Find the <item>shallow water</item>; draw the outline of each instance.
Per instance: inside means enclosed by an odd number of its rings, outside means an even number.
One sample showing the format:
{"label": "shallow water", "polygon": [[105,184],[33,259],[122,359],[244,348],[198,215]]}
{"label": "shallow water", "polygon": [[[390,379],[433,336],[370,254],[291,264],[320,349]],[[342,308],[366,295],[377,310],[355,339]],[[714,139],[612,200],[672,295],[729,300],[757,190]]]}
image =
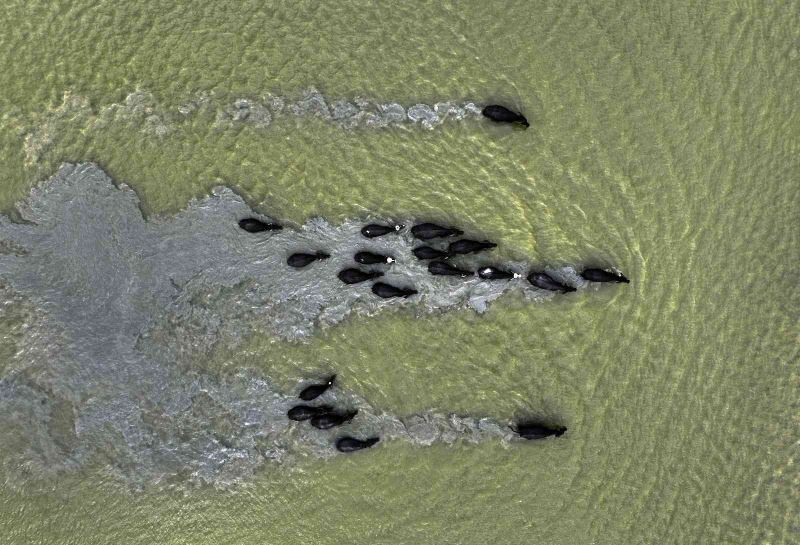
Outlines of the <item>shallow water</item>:
{"label": "shallow water", "polygon": [[[506,422],[522,415],[539,415],[569,426],[566,436],[536,444],[490,440],[425,446],[401,439],[353,456],[298,456],[289,463],[268,464],[213,486],[188,477],[130,480],[152,464],[125,463],[125,441],[93,446],[98,456],[74,457],[73,466],[50,474],[24,456],[32,437],[51,461],[77,450],[74,407],[127,391],[149,392],[142,360],[116,383],[78,389],[82,398],[59,400],[58,389],[38,388],[43,412],[5,412],[0,458],[4,481],[0,526],[10,543],[300,543],[793,543],[800,534],[797,462],[798,297],[795,278],[800,257],[797,108],[800,11],[796,2],[753,5],[664,3],[656,5],[512,2],[493,12],[483,3],[381,6],[344,2],[328,5],[207,2],[187,10],[178,3],[125,4],[10,2],[5,6],[0,79],[2,208],[17,222],[14,206],[65,163],[97,162],[116,183],[127,183],[138,196],[142,213],[119,216],[166,229],[220,186],[230,188],[256,210],[299,227],[323,217],[331,230],[359,218],[423,218],[457,224],[500,243],[496,255],[504,261],[560,268],[587,263],[619,267],[632,284],[584,289],[567,297],[532,302],[513,289],[480,313],[462,306],[434,314],[405,304],[370,316],[355,312],[327,327],[307,329],[305,340],[288,340],[266,322],[240,314],[225,342],[203,345],[186,320],[158,322],[161,337],[148,345],[186,351],[168,365],[155,363],[151,380],[173,368],[170,386],[209,376],[211,386],[247,399],[251,377],[268,380],[270,393],[292,394],[302,378],[337,371],[343,396],[386,415],[455,414]],[[29,384],[44,384],[54,376],[83,385],[98,372],[75,363],[73,339],[82,304],[64,307],[66,330],[41,325],[51,319],[23,290],[6,287],[0,322],[3,378],[23,374]],[[395,102],[408,112],[414,105],[507,103],[523,110],[532,126],[519,132],[467,116],[425,128],[421,118],[379,127],[338,122],[330,112],[338,100],[357,107],[363,96],[368,114]],[[211,400],[184,425],[152,423],[152,430],[188,429],[187,444],[213,433],[224,439],[235,419],[217,418]],[[274,97],[297,104],[316,88],[330,115],[274,115]],[[57,294],[68,268],[19,276]],[[219,291],[210,311],[236,317],[235,301]],[[3,244],[4,259],[23,250]],[[159,275],[142,286],[162,286]]]}

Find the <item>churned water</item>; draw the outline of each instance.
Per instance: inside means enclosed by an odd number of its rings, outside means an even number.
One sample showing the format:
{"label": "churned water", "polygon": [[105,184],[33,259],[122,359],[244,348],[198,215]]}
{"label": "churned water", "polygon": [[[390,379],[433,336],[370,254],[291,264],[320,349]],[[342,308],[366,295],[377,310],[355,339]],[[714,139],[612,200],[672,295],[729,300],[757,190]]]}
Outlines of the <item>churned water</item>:
{"label": "churned water", "polygon": [[[360,231],[365,222],[350,221],[335,227],[318,218],[297,229],[249,233],[239,228],[238,220],[257,216],[240,198],[224,187],[175,217],[147,222],[142,216],[137,197],[128,187],[116,187],[99,166],[65,165],[17,207],[20,223],[0,217],[0,242],[7,251],[0,259],[0,274],[10,301],[23,300],[34,316],[20,340],[18,356],[5,364],[5,376],[0,386],[0,412],[6,416],[7,430],[22,446],[6,467],[25,466],[31,471],[51,474],[82,467],[99,456],[135,487],[176,477],[217,485],[239,481],[267,461],[284,462],[298,451],[326,457],[333,453],[333,437],[343,430],[325,433],[287,421],[286,411],[297,403],[296,391],[280,392],[265,376],[243,371],[221,379],[191,370],[191,361],[206,357],[216,344],[235,350],[245,339],[262,332],[287,340],[306,339],[319,328],[340,323],[348,314],[375,315],[382,309],[403,304],[431,313],[469,307],[484,313],[489,303],[511,288],[530,301],[551,299],[554,293],[533,288],[522,278],[500,281],[430,275],[425,263],[413,258],[414,239],[406,229],[378,240],[367,240]],[[424,413],[401,419],[376,412],[362,400],[333,389],[320,402],[360,413],[343,431],[365,437],[404,438],[421,445],[444,441],[512,438],[513,423]],[[395,256],[394,264],[383,267],[381,281],[416,290],[412,298],[381,299],[371,292],[369,282],[344,286],[336,273],[354,265],[353,255],[364,248]],[[302,251],[326,250],[330,258],[298,270],[286,265],[287,256]],[[570,268],[549,271],[553,277],[582,287],[587,283]],[[450,261],[475,270],[477,258],[464,256]],[[526,266],[516,262],[503,268],[525,272]]]}
{"label": "churned water", "polygon": [[[800,536],[798,452],[798,266],[800,259],[800,148],[795,90],[800,86],[800,6],[796,3],[505,3],[419,4],[212,2],[26,2],[4,4],[0,37],[0,205],[0,334],[0,541],[11,543],[723,543],[794,544]],[[469,267],[498,262],[520,272],[540,266],[579,286],[578,266],[616,267],[632,280],[630,285],[584,286],[568,296],[542,294],[521,279],[501,284],[430,277],[410,255],[408,234],[367,243],[399,258],[386,277],[417,286],[420,296],[395,303],[374,299],[367,286],[343,286],[334,275],[364,243],[357,230],[366,219],[429,220],[452,224],[500,246],[458,262]],[[340,377],[324,400],[361,411],[342,431],[322,432],[283,419],[301,385],[332,372]],[[569,427],[564,436],[540,442],[516,441],[506,425],[528,415]],[[522,110],[532,124],[526,131],[491,124],[476,113],[494,101]],[[340,432],[386,438],[367,452],[340,456],[330,446]],[[312,247],[330,251],[331,259],[298,272],[285,266],[287,253]],[[279,233],[250,235],[235,225],[244,214],[278,219],[287,226]]]}

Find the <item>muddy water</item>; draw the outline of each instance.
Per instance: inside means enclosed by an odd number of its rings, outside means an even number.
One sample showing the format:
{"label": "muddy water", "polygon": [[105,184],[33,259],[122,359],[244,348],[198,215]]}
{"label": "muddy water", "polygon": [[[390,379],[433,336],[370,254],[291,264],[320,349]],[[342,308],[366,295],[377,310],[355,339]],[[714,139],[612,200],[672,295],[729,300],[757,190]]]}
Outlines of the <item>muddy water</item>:
{"label": "muddy water", "polygon": [[[798,121],[794,98],[799,54],[797,3],[749,5],[667,3],[653,6],[515,3],[488,12],[485,3],[392,7],[343,2],[328,6],[209,2],[189,9],[176,5],[11,2],[3,13],[0,138],[3,209],[17,222],[14,206],[64,163],[97,162],[116,184],[128,184],[139,198],[140,221],[165,226],[218,186],[230,188],[259,213],[282,219],[298,228],[319,217],[335,228],[364,217],[423,218],[454,223],[499,242],[496,256],[509,262],[561,268],[589,262],[619,267],[633,282],[536,302],[511,289],[480,314],[466,304],[433,314],[404,304],[369,315],[356,313],[293,341],[253,318],[237,342],[211,343],[185,319],[158,323],[161,345],[143,338],[139,346],[185,348],[186,359],[143,357],[115,382],[94,379],[110,369],[82,366],[73,331],[48,326],[51,314],[22,288],[5,287],[2,320],[3,381],[23,374],[30,383],[46,384],[53,374],[83,386],[73,400],[56,388],[36,388],[41,411],[4,411],[2,532],[10,543],[309,543],[792,543],[798,537],[797,406]],[[131,489],[127,477],[155,466],[124,454],[125,439],[100,445],[53,473],[25,458],[37,432],[54,440],[34,445],[56,459],[83,446],[74,433],[84,405],[137,407],[135,418],[147,420],[147,396],[124,399],[124,391],[152,393],[141,370],[147,365],[170,386],[209,376],[196,410],[182,422],[148,422],[152,430],[188,430],[181,442],[203,446],[242,433],[237,415],[219,419],[214,394],[230,386],[228,402],[252,398],[246,387],[261,379],[278,396],[291,395],[303,379],[336,370],[345,399],[396,419],[418,414],[451,415],[503,423],[529,413],[567,424],[568,434],[540,444],[511,443],[502,437],[423,444],[399,438],[357,455],[321,457],[298,450],[291,463],[265,464],[215,486],[182,474]],[[495,126],[468,114],[466,105],[500,100],[524,110],[532,125],[526,132]],[[75,271],[66,267],[17,277],[50,280],[38,302]],[[76,324],[92,309],[91,305],[72,301]],[[19,248],[4,244],[2,258],[25,257]],[[81,241],[82,222],[62,241]],[[241,300],[215,295],[214,305]],[[141,445],[165,444],[140,436]]]}

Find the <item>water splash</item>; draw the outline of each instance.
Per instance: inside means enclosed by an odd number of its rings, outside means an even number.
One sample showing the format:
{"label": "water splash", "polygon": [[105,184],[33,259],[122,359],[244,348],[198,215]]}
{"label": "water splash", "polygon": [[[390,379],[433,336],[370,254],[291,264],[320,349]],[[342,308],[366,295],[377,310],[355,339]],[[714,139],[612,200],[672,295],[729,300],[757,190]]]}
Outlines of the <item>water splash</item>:
{"label": "water splash", "polygon": [[403,105],[395,101],[387,102],[359,97],[350,98],[327,97],[312,87],[295,96],[282,96],[266,93],[256,97],[229,99],[219,97],[213,92],[199,92],[174,110],[159,103],[151,93],[142,89],[129,93],[122,102],[93,106],[88,97],[65,91],[62,103],[30,119],[17,118],[14,124],[22,135],[27,167],[33,167],[58,143],[61,134],[68,130],[94,131],[116,126],[131,127],[149,137],[166,138],[198,116],[206,116],[217,130],[229,130],[248,126],[264,131],[282,118],[317,118],[334,124],[343,129],[379,129],[402,126],[432,129],[445,123],[474,119],[481,116],[481,106],[471,101],[444,100],[429,104],[420,103]]}
{"label": "water splash", "polygon": [[[100,460],[113,472],[132,483],[204,481],[220,485],[241,480],[269,461],[288,464],[299,455],[332,456],[334,435],[346,432],[361,436],[377,434],[386,440],[400,439],[423,445],[438,441],[512,439],[505,423],[433,413],[403,417],[386,414],[350,392],[337,390],[324,394],[339,406],[359,408],[359,417],[342,429],[326,432],[288,422],[284,413],[297,399],[252,370],[225,375],[200,370],[190,362],[202,359],[220,342],[233,347],[253,333],[266,331],[286,340],[302,339],[345,318],[351,311],[368,316],[393,306],[410,306],[421,312],[469,307],[479,310],[508,290],[533,300],[552,297],[517,280],[495,282],[434,277],[410,254],[413,243],[407,232],[368,241],[359,234],[363,222],[349,221],[335,227],[320,218],[284,231],[252,234],[239,229],[237,219],[256,215],[240,197],[224,187],[173,217],[144,219],[135,193],[125,185],[118,186],[95,164],[65,165],[17,207],[23,223],[0,217],[0,277],[6,296],[29,310],[16,358],[6,365],[0,382],[0,413],[3,441],[19,446],[6,467],[24,466],[37,475],[78,467]],[[421,295],[408,300],[383,300],[374,296],[367,285],[344,286],[335,276],[360,248],[393,254],[398,261],[386,269],[386,280],[399,285],[414,285]],[[284,264],[290,252],[323,249],[332,257],[297,271]],[[583,285],[571,268],[551,272],[573,284]],[[522,273],[526,266],[518,262],[509,267]]]}

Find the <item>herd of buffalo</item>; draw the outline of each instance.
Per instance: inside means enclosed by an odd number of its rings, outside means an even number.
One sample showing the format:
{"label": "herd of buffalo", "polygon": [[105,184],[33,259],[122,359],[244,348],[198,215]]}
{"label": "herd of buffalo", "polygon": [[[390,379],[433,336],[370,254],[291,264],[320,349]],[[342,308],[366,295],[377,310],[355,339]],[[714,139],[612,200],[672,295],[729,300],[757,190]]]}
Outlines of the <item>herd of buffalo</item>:
{"label": "herd of buffalo", "polygon": [[[299,422],[309,421],[310,425],[318,429],[325,430],[347,423],[357,415],[358,410],[339,410],[329,405],[316,405],[300,404],[291,408],[287,413],[288,419]],[[562,426],[554,426],[535,421],[525,421],[516,423],[516,427],[512,428],[520,437],[530,440],[542,439],[551,436],[560,437],[567,429]],[[352,452],[368,448],[379,442],[380,438],[375,436],[361,439],[346,435],[336,439],[335,448],[341,452]],[[337,375],[331,375],[322,382],[309,385],[300,392],[299,397],[302,401],[311,402],[320,396],[334,384]]]}
{"label": "herd of buffalo", "polygon": [[[430,274],[467,278],[475,275],[484,280],[509,280],[522,275],[494,266],[482,267],[475,272],[457,267],[445,261],[451,257],[492,249],[497,245],[491,242],[466,239],[457,240],[439,249],[432,247],[429,241],[463,235],[461,230],[432,223],[419,223],[410,228],[413,238],[426,242],[412,249],[412,253],[418,260],[429,260],[428,269]],[[564,293],[576,291],[576,288],[559,281],[546,272],[533,269],[527,276],[527,280],[539,289]],[[384,273],[377,270],[366,270],[356,267],[348,267],[338,272],[338,278],[345,284],[356,284],[382,277]],[[372,292],[380,298],[408,297],[418,293],[413,287],[400,287],[376,280],[372,286]],[[593,282],[629,283],[625,275],[596,268],[587,268],[580,273],[583,279]],[[396,261],[393,256],[364,251],[359,251],[353,255],[355,264],[371,266],[392,264]],[[311,253],[294,253],[288,257],[287,264],[294,268],[304,268],[316,261],[327,259],[331,256],[321,250]],[[361,229],[363,236],[370,239],[402,231],[403,225],[368,224]],[[269,223],[253,218],[247,218],[238,222],[241,228],[252,233],[282,229],[279,224]]]}
{"label": "herd of buffalo", "polygon": [[[410,230],[412,236],[423,243],[411,250],[416,259],[429,261],[428,270],[430,274],[467,278],[475,275],[484,280],[509,280],[521,277],[519,273],[492,266],[485,266],[474,272],[453,265],[447,261],[451,257],[489,250],[497,246],[493,242],[462,239],[435,248],[430,241],[459,237],[465,233],[459,229],[427,222],[413,225]],[[293,421],[308,421],[312,427],[325,430],[347,423],[357,415],[357,410],[347,411],[339,410],[329,405],[316,405],[300,404],[291,408],[286,416]],[[338,278],[344,283],[350,285],[373,280],[372,291],[379,298],[409,297],[418,293],[413,287],[397,286],[376,280],[385,274],[378,270],[366,270],[353,266],[339,271]],[[567,428],[533,420],[518,422],[513,429],[521,438],[532,440],[562,435]],[[563,293],[576,291],[576,287],[565,284],[542,270],[532,270],[527,276],[528,282],[539,289]],[[526,128],[530,125],[525,117],[502,106],[490,105],[483,108],[482,115],[496,122],[507,123]],[[580,274],[583,279],[592,282],[629,283],[628,279],[622,274],[597,268],[586,268]],[[339,452],[351,452],[371,447],[379,441],[379,437],[360,439],[344,435],[336,440],[335,447]],[[355,264],[367,266],[389,265],[395,262],[394,256],[359,250],[353,257]],[[331,257],[321,250],[311,253],[294,253],[287,258],[287,265],[293,268],[304,268],[317,261]],[[360,230],[367,240],[402,231],[406,227],[399,225],[368,224]],[[256,233],[283,229],[280,224],[265,222],[254,218],[246,218],[239,221],[240,228],[250,233]],[[301,401],[312,402],[334,384],[336,374],[321,383],[308,386],[299,393]]]}

